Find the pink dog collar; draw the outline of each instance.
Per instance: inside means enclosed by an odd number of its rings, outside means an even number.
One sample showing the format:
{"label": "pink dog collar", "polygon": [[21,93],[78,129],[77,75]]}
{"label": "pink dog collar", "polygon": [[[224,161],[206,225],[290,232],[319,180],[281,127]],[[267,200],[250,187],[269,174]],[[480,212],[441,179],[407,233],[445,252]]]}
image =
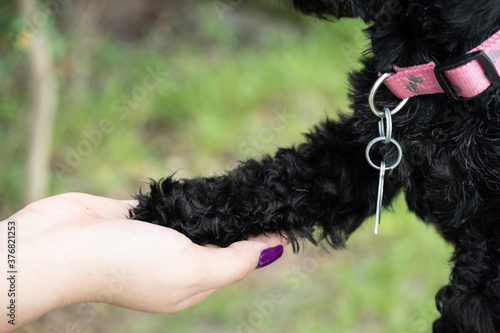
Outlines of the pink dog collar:
{"label": "pink dog collar", "polygon": [[402,99],[420,95],[429,94],[444,93],[449,97],[455,100],[468,99],[476,96],[487,90],[500,86],[500,80],[498,72],[500,72],[500,31],[498,31],[487,40],[477,47],[470,51],[465,55],[437,65],[433,62],[426,64],[403,68],[393,66],[395,73],[388,77],[384,82],[394,95]]}

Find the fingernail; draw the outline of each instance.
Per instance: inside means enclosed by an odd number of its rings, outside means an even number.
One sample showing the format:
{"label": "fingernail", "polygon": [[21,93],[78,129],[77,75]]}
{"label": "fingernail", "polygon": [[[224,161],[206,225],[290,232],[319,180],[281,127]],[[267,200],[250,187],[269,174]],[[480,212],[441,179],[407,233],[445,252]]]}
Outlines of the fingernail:
{"label": "fingernail", "polygon": [[282,256],[283,252],[283,247],[282,245],[278,245],[278,246],[270,248],[265,249],[260,252],[260,255],[259,262],[256,268],[258,269],[266,266],[272,263]]}

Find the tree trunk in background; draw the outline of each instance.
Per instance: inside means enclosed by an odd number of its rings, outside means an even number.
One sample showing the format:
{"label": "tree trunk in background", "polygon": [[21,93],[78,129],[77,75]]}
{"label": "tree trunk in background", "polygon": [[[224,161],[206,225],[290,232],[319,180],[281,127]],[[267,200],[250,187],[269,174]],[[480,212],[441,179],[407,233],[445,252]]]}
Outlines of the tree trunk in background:
{"label": "tree trunk in background", "polygon": [[67,57],[71,67],[70,80],[65,88],[68,92],[71,99],[77,104],[81,103],[83,97],[87,95],[89,85],[91,81],[91,59],[94,55],[95,51],[98,50],[103,41],[99,34],[97,24],[105,8],[108,4],[109,0],[88,0],[74,2],[69,6],[65,6],[65,17],[69,18],[67,36],[71,41],[69,48]]}
{"label": "tree trunk in background", "polygon": [[[58,100],[58,86],[52,53],[47,35],[45,31],[46,22],[37,26],[26,27],[34,32],[28,44],[29,73],[27,84],[29,89],[28,114],[29,123],[27,129],[27,153],[24,201],[28,203],[44,197],[49,193],[50,173],[50,161],[55,113]],[[26,21],[33,22],[35,17],[42,13],[38,0],[17,0],[20,13]]]}

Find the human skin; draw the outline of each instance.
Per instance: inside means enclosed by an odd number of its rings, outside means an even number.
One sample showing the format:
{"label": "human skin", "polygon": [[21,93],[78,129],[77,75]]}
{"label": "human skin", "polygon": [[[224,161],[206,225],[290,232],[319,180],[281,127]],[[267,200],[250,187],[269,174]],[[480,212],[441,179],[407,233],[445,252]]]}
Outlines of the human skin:
{"label": "human skin", "polygon": [[[0,332],[11,332],[49,312],[67,305],[83,302],[102,302],[140,311],[166,313],[178,311],[199,303],[220,288],[240,281],[262,263],[263,254],[267,253],[266,264],[273,261],[273,256],[279,257],[282,246],[286,246],[288,241],[277,235],[262,235],[252,239],[235,243],[226,248],[196,245],[183,235],[169,228],[127,219],[129,209],[137,203],[132,200],[117,200],[78,193],[69,193],[40,200],[26,207],[0,223],[0,256],[4,262],[0,262],[6,277],[0,278],[0,303],[5,312],[0,318]],[[15,304],[15,326],[8,322],[12,317],[7,316],[12,299]],[[14,270],[8,267],[8,254],[14,257]],[[15,276],[15,289],[11,287],[8,277]],[[8,234],[8,227],[16,235]],[[11,275],[8,271],[17,272]]]}

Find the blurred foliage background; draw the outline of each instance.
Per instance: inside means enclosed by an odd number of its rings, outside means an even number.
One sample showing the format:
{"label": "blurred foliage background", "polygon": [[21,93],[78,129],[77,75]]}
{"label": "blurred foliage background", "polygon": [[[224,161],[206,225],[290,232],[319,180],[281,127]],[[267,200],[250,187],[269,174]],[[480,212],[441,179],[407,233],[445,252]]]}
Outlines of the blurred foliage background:
{"label": "blurred foliage background", "polygon": [[[222,173],[246,158],[259,156],[302,141],[302,134],[327,117],[336,118],[339,112],[347,112],[347,73],[359,66],[358,59],[369,44],[363,34],[364,23],[354,19],[326,22],[300,16],[279,2],[233,0],[219,1],[97,0],[0,1],[0,139],[2,150],[0,169],[0,212],[3,219],[37,197],[72,191],[125,199],[137,192],[148,180],[176,172],[178,177],[207,176]],[[372,236],[372,218],[351,237],[348,251],[329,251],[309,245],[297,256],[288,251],[278,262],[251,275],[246,281],[218,292],[201,305],[175,314],[146,314],[101,304],[80,304],[61,309],[39,319],[20,332],[322,332],[389,332],[406,333],[429,332],[435,316],[434,293],[447,281],[450,250],[433,230],[408,213],[401,196],[394,205],[393,212],[384,212],[379,237]],[[54,109],[46,122],[36,120],[37,91],[54,93]],[[34,77],[33,62],[45,52],[50,66],[42,67],[46,74]],[[33,141],[47,143],[47,152],[33,162]],[[36,193],[26,190],[41,178],[47,183]],[[37,140],[35,134],[42,127],[48,129],[45,139]],[[32,43],[39,36],[46,36],[37,50]],[[27,175],[30,166],[39,173],[33,179]]]}

